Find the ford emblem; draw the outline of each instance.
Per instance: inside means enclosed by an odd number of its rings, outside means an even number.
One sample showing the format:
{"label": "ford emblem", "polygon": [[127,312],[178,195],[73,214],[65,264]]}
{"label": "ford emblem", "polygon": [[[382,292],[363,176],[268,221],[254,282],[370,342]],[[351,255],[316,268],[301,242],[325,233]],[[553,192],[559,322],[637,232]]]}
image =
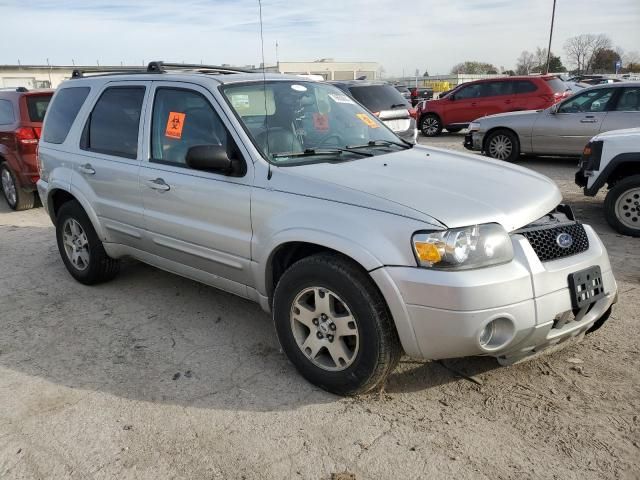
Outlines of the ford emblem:
{"label": "ford emblem", "polygon": [[566,249],[570,248],[573,244],[573,238],[570,234],[563,232],[556,237],[556,241],[557,245],[561,248]]}

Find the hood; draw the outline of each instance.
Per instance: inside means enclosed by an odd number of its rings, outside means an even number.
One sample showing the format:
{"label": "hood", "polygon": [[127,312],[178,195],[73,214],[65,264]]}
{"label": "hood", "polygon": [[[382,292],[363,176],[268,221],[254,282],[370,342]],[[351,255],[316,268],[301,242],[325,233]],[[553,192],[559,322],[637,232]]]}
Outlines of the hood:
{"label": "hood", "polygon": [[609,138],[621,137],[634,136],[640,136],[640,128],[629,128],[627,129],[613,130],[606,132],[600,133],[591,140],[594,141]]}
{"label": "hood", "polygon": [[[331,196],[325,194],[322,198],[377,209],[386,204],[388,208],[381,208],[392,213],[402,206],[403,212],[415,212],[414,218],[433,218],[449,228],[485,223],[500,223],[508,232],[519,228],[541,217],[556,207],[562,198],[557,186],[548,178],[524,168],[474,155],[462,154],[436,148],[418,146],[400,152],[337,163],[320,163],[280,168],[278,188],[303,195],[322,196],[322,191],[331,192]],[[318,188],[318,182],[342,188]]]}

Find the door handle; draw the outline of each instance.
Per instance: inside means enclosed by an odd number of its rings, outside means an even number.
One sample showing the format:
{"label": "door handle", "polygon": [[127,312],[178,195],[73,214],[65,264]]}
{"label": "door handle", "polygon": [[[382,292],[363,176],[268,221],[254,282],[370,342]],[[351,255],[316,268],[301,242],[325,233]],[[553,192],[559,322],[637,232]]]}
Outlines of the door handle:
{"label": "door handle", "polygon": [[472,102],[471,105],[473,107],[477,106],[478,105],[474,102]]}
{"label": "door handle", "polygon": [[147,186],[152,189],[160,191],[166,191],[170,190],[170,186],[161,178],[155,178],[157,179],[147,181]]}
{"label": "door handle", "polygon": [[88,163],[86,164],[78,167],[78,170],[82,173],[88,175],[94,175],[96,172],[94,168],[93,168],[91,164]]}
{"label": "door handle", "polygon": [[505,100],[505,104],[510,104],[513,102],[510,100]]}
{"label": "door handle", "polygon": [[579,121],[582,123],[597,123],[597,120],[595,119],[583,119]]}

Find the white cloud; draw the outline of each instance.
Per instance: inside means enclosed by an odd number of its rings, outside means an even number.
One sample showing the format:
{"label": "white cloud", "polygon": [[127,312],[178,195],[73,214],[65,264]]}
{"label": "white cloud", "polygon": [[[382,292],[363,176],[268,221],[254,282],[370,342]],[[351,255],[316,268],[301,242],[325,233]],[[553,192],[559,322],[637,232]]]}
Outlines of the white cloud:
{"label": "white cloud", "polygon": [[[522,50],[547,45],[552,0],[421,0],[400,2],[387,0],[325,0],[321,2],[314,0],[264,0],[263,5],[266,63],[275,62],[275,40],[280,44],[280,60],[309,60],[330,56],[338,60],[373,60],[384,65],[388,73],[411,72],[428,68],[431,73],[446,73],[453,64],[470,58],[510,68]],[[260,64],[260,53],[257,0],[142,0],[138,1],[112,0],[35,1],[0,0],[0,16],[3,27],[3,37],[14,39],[0,51],[0,63],[45,63],[47,57],[54,64],[69,64],[73,58],[77,64],[117,64],[121,62],[135,64],[154,59],[194,62],[245,64]],[[558,0],[553,50],[561,54],[565,38],[582,33],[605,33],[626,50],[640,50],[640,1],[633,0]]]}

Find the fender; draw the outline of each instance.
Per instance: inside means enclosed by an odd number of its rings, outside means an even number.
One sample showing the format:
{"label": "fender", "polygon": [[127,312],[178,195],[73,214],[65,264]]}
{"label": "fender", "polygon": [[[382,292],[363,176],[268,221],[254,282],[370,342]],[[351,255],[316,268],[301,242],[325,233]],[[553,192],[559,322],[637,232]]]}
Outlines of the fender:
{"label": "fender", "polygon": [[591,187],[585,187],[584,192],[586,196],[595,196],[601,187],[602,188],[616,168],[626,163],[632,163],[637,164],[640,170],[640,152],[631,152],[619,154],[612,159],[598,175],[594,183]]}

